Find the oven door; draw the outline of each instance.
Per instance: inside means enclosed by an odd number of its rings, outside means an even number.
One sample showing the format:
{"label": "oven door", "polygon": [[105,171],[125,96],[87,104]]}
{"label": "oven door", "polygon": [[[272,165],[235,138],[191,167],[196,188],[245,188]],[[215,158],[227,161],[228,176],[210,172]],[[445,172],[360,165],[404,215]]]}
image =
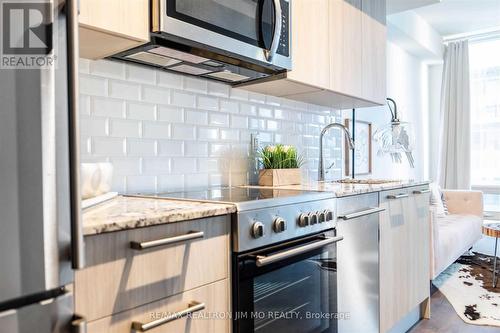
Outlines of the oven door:
{"label": "oven door", "polygon": [[159,15],[159,26],[155,27],[153,19],[153,32],[161,32],[179,37],[221,50],[238,58],[256,61],[261,64],[270,65],[282,69],[291,69],[291,62],[289,46],[289,21],[290,15],[289,0],[155,0],[158,13],[153,13],[153,16]]}
{"label": "oven door", "polygon": [[343,237],[337,237],[335,230],[270,248],[240,255],[235,255],[235,273],[233,297],[235,311],[234,316],[234,327],[236,333],[289,333],[293,332],[310,333],[337,333],[337,271],[336,244]]}

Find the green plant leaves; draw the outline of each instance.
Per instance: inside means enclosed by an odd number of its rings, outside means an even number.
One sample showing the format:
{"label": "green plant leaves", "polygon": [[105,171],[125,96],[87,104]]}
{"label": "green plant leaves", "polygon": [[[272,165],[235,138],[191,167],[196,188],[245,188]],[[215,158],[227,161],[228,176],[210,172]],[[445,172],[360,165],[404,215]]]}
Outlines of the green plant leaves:
{"label": "green plant leaves", "polygon": [[292,146],[287,146],[279,144],[275,146],[267,146],[263,148],[259,151],[258,156],[261,160],[264,168],[267,169],[279,169],[300,168],[304,164],[304,160],[302,156],[298,154],[296,148]]}

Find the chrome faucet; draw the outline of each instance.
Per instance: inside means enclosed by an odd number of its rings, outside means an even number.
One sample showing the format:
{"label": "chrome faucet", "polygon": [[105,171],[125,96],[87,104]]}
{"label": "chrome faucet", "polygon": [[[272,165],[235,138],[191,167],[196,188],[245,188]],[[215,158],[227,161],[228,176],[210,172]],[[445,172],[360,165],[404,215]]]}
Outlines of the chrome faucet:
{"label": "chrome faucet", "polygon": [[337,127],[343,130],[345,136],[348,143],[350,149],[354,151],[355,144],[350,134],[348,129],[344,125],[337,123],[332,123],[323,128],[320,135],[319,152],[319,156],[318,179],[320,181],[325,181],[325,173],[323,153],[323,139],[325,134],[333,127]]}

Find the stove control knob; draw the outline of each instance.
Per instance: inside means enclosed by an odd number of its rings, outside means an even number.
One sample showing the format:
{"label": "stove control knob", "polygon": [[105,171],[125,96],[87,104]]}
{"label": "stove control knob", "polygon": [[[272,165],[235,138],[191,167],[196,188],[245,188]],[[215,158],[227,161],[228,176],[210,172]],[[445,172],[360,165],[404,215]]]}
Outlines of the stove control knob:
{"label": "stove control knob", "polygon": [[264,224],[261,222],[256,221],[252,226],[252,231],[251,229],[252,235],[253,237],[257,239],[263,237],[265,234],[264,228]]}
{"label": "stove control knob", "polygon": [[276,233],[280,233],[285,231],[286,229],[286,221],[282,218],[281,217],[277,217],[274,221],[273,225],[273,229]]}
{"label": "stove control knob", "polygon": [[327,209],[322,212],[325,214],[325,220],[326,222],[333,221],[334,219],[333,212],[330,210]]}
{"label": "stove control knob", "polygon": [[317,213],[316,212],[312,212],[309,214],[310,220],[310,225],[314,225],[318,223],[319,217]]}
{"label": "stove control knob", "polygon": [[308,214],[302,213],[299,217],[299,223],[298,223],[300,227],[305,227],[309,226],[310,222],[310,218]]}
{"label": "stove control knob", "polygon": [[326,216],[326,215],[325,211],[318,211],[317,213],[318,217],[318,221],[319,223],[323,223],[327,221]]}

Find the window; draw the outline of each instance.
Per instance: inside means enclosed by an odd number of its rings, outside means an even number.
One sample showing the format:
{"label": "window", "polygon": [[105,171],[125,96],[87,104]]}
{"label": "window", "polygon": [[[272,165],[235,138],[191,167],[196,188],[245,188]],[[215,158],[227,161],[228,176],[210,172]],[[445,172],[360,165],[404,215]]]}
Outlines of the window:
{"label": "window", "polygon": [[470,43],[470,67],[472,119],[471,123],[472,129],[472,183],[474,188],[485,191],[485,210],[500,213],[500,38],[474,42]]}

